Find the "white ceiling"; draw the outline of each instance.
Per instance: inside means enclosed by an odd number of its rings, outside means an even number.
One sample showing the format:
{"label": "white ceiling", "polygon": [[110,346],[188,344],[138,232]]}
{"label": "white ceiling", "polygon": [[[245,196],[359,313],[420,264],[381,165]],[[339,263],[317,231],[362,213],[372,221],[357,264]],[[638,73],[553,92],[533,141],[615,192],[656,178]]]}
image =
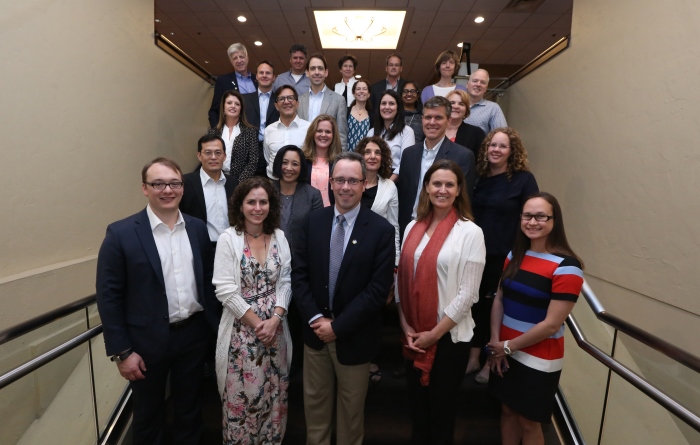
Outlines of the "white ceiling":
{"label": "white ceiling", "polygon": [[[374,82],[384,77],[385,59],[393,50],[323,50],[320,45],[312,13],[313,9],[406,9],[407,16],[397,50],[404,58],[402,77],[415,80],[424,85],[433,81],[433,65],[438,54],[446,49],[460,50],[456,45],[461,41],[472,42],[471,61],[489,69],[493,76],[506,76],[531,60],[559,39],[570,34],[573,0],[523,0],[523,5],[542,3],[532,12],[504,10],[511,0],[155,0],[155,29],[169,39],[212,74],[219,75],[233,71],[225,52],[230,44],[240,42],[247,47],[251,62],[249,67],[253,72],[258,60],[268,59],[278,73],[289,69],[289,48],[294,42],[306,45],[310,54],[319,51],[324,52],[329,64],[329,85],[340,79],[336,61],[346,53],[354,54],[359,61],[357,73]],[[483,16],[486,20],[479,25],[474,22],[476,16]],[[248,20],[243,24],[236,19],[243,14]],[[260,48],[253,45],[256,39],[264,43]]]}

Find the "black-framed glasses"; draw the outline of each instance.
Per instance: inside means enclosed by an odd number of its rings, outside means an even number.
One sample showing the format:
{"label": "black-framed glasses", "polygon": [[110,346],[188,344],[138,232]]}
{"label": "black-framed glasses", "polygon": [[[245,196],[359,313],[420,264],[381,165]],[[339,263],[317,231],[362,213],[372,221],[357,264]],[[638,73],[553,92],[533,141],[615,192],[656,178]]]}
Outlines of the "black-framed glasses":
{"label": "black-framed glasses", "polygon": [[178,190],[183,188],[183,182],[179,181],[175,181],[170,183],[160,182],[146,182],[146,184],[151,186],[152,188],[156,190],[161,191],[165,190],[166,187],[170,187],[172,191],[173,190]]}
{"label": "black-framed glasses", "polygon": [[336,178],[335,177],[330,179],[338,186],[343,186],[346,182],[350,185],[352,186],[356,186],[362,182],[364,181],[364,179],[350,178],[344,178],[342,177]]}
{"label": "black-framed glasses", "polygon": [[404,94],[418,94],[418,90],[416,89],[403,89],[402,92]]}
{"label": "black-framed glasses", "polygon": [[279,103],[290,102],[290,103],[295,101],[297,100],[295,96],[291,95],[289,96],[279,96],[276,98],[276,102]]}
{"label": "black-framed glasses", "polygon": [[531,221],[533,217],[537,222],[544,222],[548,221],[553,218],[553,216],[539,213],[541,214],[522,213],[520,216],[523,221]]}

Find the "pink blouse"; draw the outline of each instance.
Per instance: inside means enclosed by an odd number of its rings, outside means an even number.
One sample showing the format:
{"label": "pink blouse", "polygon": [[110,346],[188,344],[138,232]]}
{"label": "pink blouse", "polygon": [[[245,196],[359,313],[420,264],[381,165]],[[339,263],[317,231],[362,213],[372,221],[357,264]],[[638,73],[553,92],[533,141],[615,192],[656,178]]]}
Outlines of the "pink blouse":
{"label": "pink blouse", "polygon": [[328,188],[329,180],[329,164],[325,158],[317,157],[312,166],[311,179],[311,185],[316,188],[321,192],[324,207],[330,206],[329,192]]}

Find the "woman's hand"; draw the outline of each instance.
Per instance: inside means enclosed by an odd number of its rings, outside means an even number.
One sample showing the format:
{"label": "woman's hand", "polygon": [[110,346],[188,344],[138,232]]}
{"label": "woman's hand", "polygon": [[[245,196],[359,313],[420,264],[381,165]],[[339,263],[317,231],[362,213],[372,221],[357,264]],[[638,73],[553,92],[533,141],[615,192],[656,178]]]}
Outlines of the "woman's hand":
{"label": "woman's hand", "polygon": [[425,351],[418,348],[414,346],[414,340],[413,336],[416,335],[415,330],[411,327],[406,324],[402,326],[407,344],[403,346],[415,352],[420,353],[425,353]]}
{"label": "woman's hand", "polygon": [[264,345],[268,347],[272,345],[276,337],[277,333],[277,329],[280,322],[279,318],[273,315],[271,318],[260,322],[255,328],[256,335],[260,341],[262,341]]}
{"label": "woman's hand", "polygon": [[428,348],[435,344],[441,338],[435,334],[432,330],[430,331],[424,331],[419,333],[415,333],[411,335],[413,342],[413,346],[419,350],[423,352]]}
{"label": "woman's hand", "polygon": [[491,340],[486,346],[488,351],[489,358],[505,357],[505,352],[503,348],[505,342],[501,341],[495,341]]}
{"label": "woman's hand", "polygon": [[504,372],[508,371],[509,367],[507,358],[504,356],[489,356],[487,360],[487,365],[490,368],[491,372],[496,374],[500,377],[503,377]]}

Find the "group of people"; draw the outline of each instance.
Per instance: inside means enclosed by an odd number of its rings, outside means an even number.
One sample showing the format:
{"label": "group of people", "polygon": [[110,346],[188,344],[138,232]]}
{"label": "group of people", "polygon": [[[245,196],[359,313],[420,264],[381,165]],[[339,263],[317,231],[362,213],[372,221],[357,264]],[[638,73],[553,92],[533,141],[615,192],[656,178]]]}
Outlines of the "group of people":
{"label": "group of people", "polygon": [[554,196],[539,190],[519,134],[508,126],[498,105],[485,99],[489,74],[481,69],[471,75],[466,88],[452,82],[458,66],[457,54],[445,50],[434,64],[439,81],[421,91],[417,83],[400,78],[403,59],[396,53],[387,58],[386,78],[374,84],[354,78],[357,60],[348,54],[337,63],[343,79],[331,90],[324,83],[328,73],[326,58],[295,43],[290,50],[290,71],[275,76],[271,63],[261,61],[254,76],[247,70],[248,56],[244,45],[234,44],[228,50],[235,73],[218,77],[209,116],[211,130],[197,141],[198,168],[185,175],[175,161],[157,157],[142,169],[142,190],[149,204],[142,212],[110,225],[98,256],[96,293],[107,353],[131,384],[134,400],[134,444],[161,444],[167,378],[174,407],[173,441],[179,444],[196,444],[202,432],[198,397],[206,358],[212,357],[223,410],[223,444],[280,444],[284,438],[288,405],[287,393],[292,366],[302,369],[307,444],[330,444],[335,403],[335,430],[338,444],[362,444],[364,433],[364,403],[370,380],[381,376],[376,364],[380,353],[383,308],[395,301],[401,325],[412,422],[412,444],[452,444],[458,400],[456,394],[465,374],[473,374],[502,403],[502,443],[544,443],[540,423],[549,422],[563,359],[563,323],[576,302],[583,280],[582,263],[567,243],[560,206]]}

